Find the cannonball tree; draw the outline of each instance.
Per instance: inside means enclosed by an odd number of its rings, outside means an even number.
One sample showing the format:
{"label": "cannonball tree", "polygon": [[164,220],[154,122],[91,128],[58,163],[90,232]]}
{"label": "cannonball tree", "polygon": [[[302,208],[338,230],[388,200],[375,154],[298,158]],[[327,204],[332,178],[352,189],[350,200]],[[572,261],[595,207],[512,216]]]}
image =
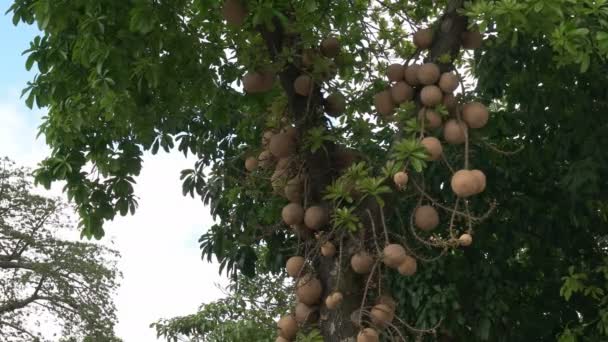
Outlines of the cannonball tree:
{"label": "cannonball tree", "polygon": [[[556,286],[565,272],[550,275],[537,250],[544,247],[536,238],[539,228],[555,222],[563,234],[571,232],[560,220],[539,220],[532,229],[528,218],[532,207],[537,215],[550,206],[556,218],[568,204],[552,196],[551,187],[563,180],[577,193],[582,166],[569,179],[548,181],[555,172],[539,161],[552,154],[565,171],[579,154],[539,146],[560,130],[573,127],[566,146],[581,144],[579,137],[589,137],[590,126],[547,123],[550,108],[556,123],[571,117],[575,107],[595,115],[607,105],[598,100],[591,106],[566,104],[557,106],[566,83],[583,94],[598,87],[584,77],[599,70],[608,51],[604,3],[589,1],[582,3],[448,0],[444,1],[276,0],[76,1],[64,2],[16,0],[10,9],[16,22],[36,23],[42,32],[27,51],[27,68],[37,65],[39,73],[26,90],[26,103],[49,109],[40,128],[53,152],[36,170],[36,181],[46,186],[59,179],[67,182],[65,190],[80,214],[83,236],[103,238],[103,222],[137,211],[137,200],[132,186],[141,169],[142,153],[175,150],[198,158],[193,168],[182,172],[183,194],[200,197],[218,221],[200,239],[203,258],[217,257],[226,273],[256,276],[256,245],[265,245],[264,269],[291,275],[296,300],[277,322],[277,341],[291,341],[303,336],[322,336],[324,341],[433,340],[548,340],[571,333],[566,323],[592,320],[596,313],[583,298],[579,308],[568,308],[559,294],[537,288],[543,283]],[[577,236],[590,252],[578,254],[561,239],[549,252],[561,261],[576,257],[579,264],[594,268],[605,250],[592,243],[601,234],[592,228]],[[601,181],[570,209],[595,227],[606,227]],[[606,173],[606,165],[596,161],[593,180]],[[552,307],[563,304],[558,319],[546,319]],[[592,141],[584,152],[604,157]],[[528,282],[521,276],[525,268],[538,277]],[[536,299],[537,307],[516,304]],[[595,120],[598,130],[607,121]]]}

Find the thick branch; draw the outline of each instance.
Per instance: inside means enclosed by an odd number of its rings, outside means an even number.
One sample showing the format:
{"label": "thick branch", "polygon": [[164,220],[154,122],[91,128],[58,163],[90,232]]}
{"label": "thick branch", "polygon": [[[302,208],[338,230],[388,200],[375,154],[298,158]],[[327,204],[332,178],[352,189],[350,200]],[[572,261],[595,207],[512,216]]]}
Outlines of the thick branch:
{"label": "thick branch", "polygon": [[46,279],[43,275],[40,280],[32,295],[22,300],[9,302],[7,304],[0,306],[0,315],[9,312],[13,311],[18,310],[25,307],[35,301],[42,297],[39,297],[39,293]]}

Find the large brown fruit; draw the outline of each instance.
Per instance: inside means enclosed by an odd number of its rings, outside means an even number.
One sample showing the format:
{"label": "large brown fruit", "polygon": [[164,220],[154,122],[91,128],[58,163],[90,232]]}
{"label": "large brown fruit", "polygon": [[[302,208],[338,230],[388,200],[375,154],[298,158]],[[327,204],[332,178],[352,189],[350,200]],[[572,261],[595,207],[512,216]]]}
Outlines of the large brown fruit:
{"label": "large brown fruit", "polygon": [[433,38],[433,30],[429,28],[425,29],[422,29],[417,31],[413,36],[413,42],[416,47],[423,50],[428,49],[432,46]]}
{"label": "large brown fruit", "polygon": [[371,328],[366,328],[362,330],[361,330],[357,336],[357,342],[379,342],[379,335],[377,331],[375,329]]}
{"label": "large brown fruit", "polygon": [[277,158],[287,158],[290,154],[294,152],[295,148],[295,143],[292,137],[285,133],[280,133],[273,136],[269,144],[269,149],[272,154]]}
{"label": "large brown fruit", "polygon": [[332,257],[334,256],[336,252],[336,248],[334,244],[332,242],[328,241],[321,246],[321,254],[326,257]]}
{"label": "large brown fruit", "polygon": [[314,309],[305,304],[300,302],[296,304],[295,311],[295,320],[299,323],[304,323],[308,321],[312,318],[314,311]]}
{"label": "large brown fruit", "polygon": [[471,174],[475,177],[477,185],[477,189],[476,193],[480,193],[484,191],[486,187],[486,175],[480,170],[474,169],[476,170],[471,170]]}
{"label": "large brown fruit", "polygon": [[485,126],[488,122],[489,116],[488,110],[486,106],[478,102],[472,102],[464,105],[462,115],[462,119],[467,123],[469,127],[474,128],[481,128]]}
{"label": "large brown fruit", "polygon": [[245,74],[242,81],[245,92],[254,94],[255,93],[259,93],[266,92],[272,89],[274,81],[275,75],[270,71],[261,71],[259,72],[249,72]]}
{"label": "large brown fruit", "polygon": [[463,123],[458,123],[458,120],[452,119],[446,122],[443,129],[443,134],[444,138],[448,143],[453,144],[461,144],[465,142],[466,138],[465,133],[467,129],[466,125]]}
{"label": "large brown fruit", "polygon": [[440,69],[436,64],[432,63],[425,63],[418,68],[417,73],[417,78],[419,82],[423,85],[432,85],[438,82],[441,74]]}
{"label": "large brown fruit", "polygon": [[378,93],[374,96],[374,102],[377,112],[382,115],[385,116],[391,115],[394,111],[395,107],[391,94],[390,90],[385,90]]}
{"label": "large brown fruit", "polygon": [[404,69],[402,65],[400,64],[392,64],[387,67],[386,73],[387,77],[390,82],[397,82],[403,80],[404,76]]}
{"label": "large brown fruit", "polygon": [[390,90],[391,97],[394,103],[399,104],[412,100],[414,96],[414,89],[404,81],[400,81],[391,87]]}
{"label": "large brown fruit", "polygon": [[284,193],[286,198],[291,202],[296,203],[300,203],[302,199],[302,194],[303,186],[301,177],[297,176],[288,181],[285,187]]}
{"label": "large brown fruit", "polygon": [[383,304],[377,304],[372,308],[371,313],[371,319],[374,324],[379,327],[385,327],[393,321],[394,317],[394,312],[390,306]]}
{"label": "large brown fruit", "polygon": [[333,117],[337,117],[344,113],[346,106],[346,100],[344,96],[340,93],[336,92],[328,96],[325,100],[325,110],[327,114]]}
{"label": "large brown fruit", "polygon": [[416,259],[408,255],[404,258],[404,259],[402,263],[398,266],[398,270],[400,274],[406,276],[410,276],[416,273],[417,269],[417,263]]}
{"label": "large brown fruit", "polygon": [[280,131],[285,134],[293,140],[291,141],[296,141],[297,139],[298,133],[297,129],[293,126],[290,125],[286,126]]}
{"label": "large brown fruit", "polygon": [[416,227],[424,231],[430,231],[436,228],[439,224],[439,217],[438,213],[435,208],[429,205],[424,205],[415,209],[414,219]]}
{"label": "large brown fruit", "polygon": [[290,315],[286,315],[279,320],[277,324],[279,331],[279,335],[287,340],[291,340],[295,338],[298,331],[298,325],[295,319]]}
{"label": "large brown fruit", "polygon": [[409,179],[409,177],[407,173],[402,171],[395,173],[394,177],[393,175],[393,180],[396,186],[400,188],[402,188],[406,186]]}
{"label": "large brown fruit", "polygon": [[439,87],[432,85],[426,85],[422,90],[420,96],[421,102],[427,107],[434,107],[442,103],[443,94]]}
{"label": "large brown fruit", "polygon": [[289,225],[296,225],[302,223],[304,216],[304,208],[300,204],[296,203],[291,203],[287,205],[282,209],[282,218],[285,223]]}
{"label": "large brown fruit", "polygon": [[299,75],[294,82],[294,90],[296,94],[303,96],[308,96],[312,92],[313,82],[312,78],[308,75]]}
{"label": "large brown fruit", "polygon": [[313,305],[319,302],[322,291],[322,286],[320,281],[316,278],[310,275],[306,275],[298,280],[296,287],[296,295],[299,301],[307,305]]}
{"label": "large brown fruit", "polygon": [[417,64],[413,64],[405,67],[404,74],[404,78],[407,83],[411,86],[416,86],[420,84],[417,77],[419,67],[421,66]]}
{"label": "large brown fruit", "polygon": [[464,233],[466,234],[462,234],[459,238],[458,241],[461,246],[466,247],[470,246],[472,243],[473,242],[472,237],[470,234]]}
{"label": "large brown fruit", "polygon": [[270,151],[265,150],[263,151],[262,151],[258,157],[258,164],[261,168],[266,169],[270,168],[272,165],[274,161],[274,159]]}
{"label": "large brown fruit", "polygon": [[243,5],[240,0],[226,0],[222,8],[222,17],[226,20],[228,24],[235,26],[241,26],[244,22],[247,16],[247,10]]}
{"label": "large brown fruit", "polygon": [[365,251],[362,251],[355,254],[351,257],[351,266],[355,273],[362,274],[366,274],[370,272],[374,262],[373,258]]}
{"label": "large brown fruit", "polygon": [[304,274],[303,269],[304,271],[305,260],[303,257],[299,256],[293,256],[287,260],[286,267],[286,271],[288,275],[294,278],[296,278],[300,275]]}
{"label": "large brown fruit", "polygon": [[253,157],[248,157],[245,161],[245,169],[250,172],[254,171],[256,170],[258,166],[258,162],[257,158]]}
{"label": "large brown fruit", "polygon": [[457,75],[455,73],[451,72],[447,72],[442,74],[439,81],[439,86],[441,90],[445,93],[452,93],[458,88],[459,84],[459,79]]}
{"label": "large brown fruit", "polygon": [[462,41],[462,45],[464,49],[476,49],[481,47],[482,46],[483,38],[480,32],[476,30],[472,31],[469,31],[463,32],[462,37],[461,35]]}
{"label": "large brown fruit", "polygon": [[332,58],[336,57],[339,54],[340,50],[340,44],[337,38],[335,37],[328,37],[321,42],[320,48],[321,52],[325,57]]}
{"label": "large brown fruit", "polygon": [[327,210],[325,208],[318,206],[312,206],[306,209],[304,220],[306,226],[310,229],[314,230],[318,230],[328,223],[329,217]]}
{"label": "large brown fruit", "polygon": [[452,175],[451,182],[451,187],[454,193],[459,197],[465,198],[473,195],[477,193],[479,186],[476,176],[472,172],[468,170],[459,170]]}
{"label": "large brown fruit", "polygon": [[424,125],[426,129],[436,129],[442,126],[442,119],[440,114],[435,111],[431,109],[424,108],[419,111],[419,117],[421,120],[424,119]]}
{"label": "large brown fruit", "polygon": [[406,253],[405,248],[398,244],[388,244],[383,250],[383,263],[387,266],[391,268],[397,268],[404,261],[406,257]]}
{"label": "large brown fruit", "polygon": [[441,157],[443,153],[443,149],[441,143],[437,138],[433,137],[425,137],[425,138],[421,140],[421,143],[425,148],[429,156],[429,160],[434,161],[441,159]]}

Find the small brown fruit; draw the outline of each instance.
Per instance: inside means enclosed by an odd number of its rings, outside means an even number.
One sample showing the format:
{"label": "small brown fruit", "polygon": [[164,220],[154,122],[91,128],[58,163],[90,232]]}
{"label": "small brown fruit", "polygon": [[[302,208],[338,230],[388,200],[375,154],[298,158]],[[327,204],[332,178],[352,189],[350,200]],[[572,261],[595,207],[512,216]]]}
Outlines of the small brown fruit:
{"label": "small brown fruit", "polygon": [[343,300],[343,296],[341,292],[335,292],[326,297],[325,303],[328,309],[333,310],[337,308],[341,303]]}
{"label": "small brown fruit", "polygon": [[258,157],[258,166],[264,169],[267,169],[271,167],[274,160],[274,159],[270,151],[266,150],[262,151]]}
{"label": "small brown fruit", "polygon": [[313,308],[312,308],[305,304],[300,302],[296,304],[295,311],[295,320],[299,323],[304,323],[308,321],[309,321],[312,316],[314,311]]}
{"label": "small brown fruit", "polygon": [[279,320],[277,324],[279,331],[279,335],[287,340],[291,340],[295,338],[298,331],[298,325],[295,319],[290,315],[286,315]]}
{"label": "small brown fruit", "polygon": [[485,191],[487,181],[486,180],[486,175],[480,170],[474,169],[476,170],[471,170],[471,174],[475,177],[477,185],[477,189],[476,193],[480,193],[484,191]]}
{"label": "small brown fruit", "polygon": [[383,304],[377,304],[372,308],[371,313],[371,319],[374,324],[379,327],[384,327],[392,322],[394,318],[394,312],[390,306]]}
{"label": "small brown fruit", "polygon": [[318,206],[312,206],[306,209],[304,220],[306,226],[310,229],[314,230],[318,230],[328,223],[329,219],[327,210],[325,208]]}
{"label": "small brown fruit", "polygon": [[334,256],[336,252],[336,248],[334,244],[332,242],[328,241],[321,246],[321,254],[326,257],[332,257]]}
{"label": "small brown fruit", "polygon": [[415,274],[417,270],[417,263],[416,259],[408,255],[404,259],[402,263],[398,266],[398,270],[401,275],[407,276],[411,276]]}
{"label": "small brown fruit", "polygon": [[395,107],[391,94],[390,90],[385,90],[380,92],[374,96],[374,102],[377,112],[382,115],[385,116],[391,115],[394,111]]}
{"label": "small brown fruit", "polygon": [[340,50],[340,44],[337,38],[335,37],[328,37],[321,42],[320,48],[321,52],[325,57],[332,58],[336,57],[339,54]]}
{"label": "small brown fruit", "polygon": [[282,218],[285,223],[289,225],[296,225],[302,223],[304,216],[304,209],[300,204],[296,203],[291,203],[287,205],[282,209]]}
{"label": "small brown fruit", "polygon": [[464,49],[477,49],[481,47],[482,46],[483,38],[480,32],[476,30],[474,31],[469,31],[463,32],[462,37],[461,35],[462,41],[462,45]]}
{"label": "small brown fruit", "polygon": [[258,166],[258,162],[257,158],[253,157],[248,157],[245,161],[245,167],[247,171],[252,172],[256,170]]}
{"label": "small brown fruit", "polygon": [[430,129],[436,129],[440,127],[441,127],[442,121],[441,115],[435,111],[431,109],[428,109],[424,108],[419,111],[419,118],[425,120],[424,125],[425,123],[425,128]]}
{"label": "small brown fruit", "polygon": [[441,143],[437,138],[433,137],[424,137],[426,138],[422,139],[421,144],[425,147],[427,152],[429,156],[429,160],[434,161],[439,160],[441,157],[443,153],[443,149]]}
{"label": "small brown fruit", "polygon": [[390,89],[391,98],[394,103],[399,104],[412,100],[414,96],[414,89],[404,81],[400,81],[393,85]]}
{"label": "small brown fruit", "polygon": [[443,129],[443,134],[444,138],[448,143],[453,144],[461,144],[465,142],[466,138],[465,133],[467,129],[466,125],[463,123],[458,123],[458,120],[452,119],[446,122]]}
{"label": "small brown fruit", "polygon": [[334,93],[330,95],[325,99],[325,110],[327,114],[333,117],[337,117],[344,113],[346,106],[346,100],[344,96],[340,93]]}
{"label": "small brown fruit", "polygon": [[393,175],[393,180],[396,186],[400,188],[402,188],[406,186],[409,178],[407,173],[402,171],[395,173],[394,177]]}
{"label": "small brown fruit", "polygon": [[451,72],[447,72],[442,74],[439,81],[439,86],[441,90],[445,93],[453,93],[458,87],[459,83],[459,79],[457,75],[455,73]]}
{"label": "small brown fruit", "polygon": [[405,81],[411,86],[416,86],[420,84],[420,83],[417,77],[419,67],[421,66],[417,64],[412,64],[414,65],[407,66],[405,67],[404,76]]}
{"label": "small brown fruit", "polygon": [[303,257],[299,256],[293,256],[287,260],[286,267],[286,273],[293,278],[297,278],[299,275],[304,274],[303,269],[304,271],[305,260]]}
{"label": "small brown fruit", "polygon": [[443,94],[440,89],[440,88],[434,85],[426,85],[422,90],[420,96],[421,102],[427,107],[434,107],[442,103],[443,98]]}
{"label": "small brown fruit", "polygon": [[241,26],[244,22],[247,16],[247,10],[243,5],[240,0],[226,0],[222,8],[222,15],[228,24],[235,26]]}
{"label": "small brown fruit", "polygon": [[435,208],[429,205],[424,205],[416,208],[414,217],[415,221],[415,225],[420,229],[424,231],[430,231],[436,228],[439,224],[439,217],[438,213]]}
{"label": "small brown fruit", "polygon": [[464,105],[462,115],[463,120],[467,123],[469,127],[474,128],[481,128],[485,126],[488,122],[489,116],[488,110],[486,106],[478,102],[472,102]]}
{"label": "small brown fruit", "polygon": [[413,42],[416,47],[423,50],[428,49],[431,47],[433,40],[433,30],[429,28],[425,29],[422,29],[416,32],[413,36]]}
{"label": "small brown fruit", "polygon": [[298,280],[296,287],[296,295],[300,302],[310,306],[311,305],[318,303],[322,292],[322,286],[320,281],[316,278],[310,275],[306,275]]}
{"label": "small brown fruit", "polygon": [[307,96],[312,92],[313,82],[311,77],[307,75],[299,75],[294,82],[294,91],[299,95],[303,96]]}
{"label": "small brown fruit", "polygon": [[366,328],[362,330],[361,330],[357,336],[357,342],[379,342],[379,336],[378,332],[374,329],[370,328]]}
{"label": "small brown fruit", "polygon": [[469,234],[465,233],[460,236],[458,240],[460,245],[464,247],[467,247],[471,245],[473,241],[472,240],[472,236]]}
{"label": "small brown fruit", "polygon": [[277,158],[287,158],[290,154],[294,152],[295,148],[295,143],[292,137],[285,133],[280,133],[273,136],[270,141],[269,145],[269,149],[273,156]]}
{"label": "small brown fruit", "polygon": [[355,254],[351,257],[351,266],[355,273],[362,274],[366,274],[370,272],[374,262],[373,258],[365,251],[362,251]]}
{"label": "small brown fruit", "polygon": [[403,80],[404,76],[404,69],[402,65],[400,64],[392,64],[387,67],[386,74],[390,82],[397,82]]}
{"label": "small brown fruit", "polygon": [[479,184],[477,178],[471,171],[467,170],[459,170],[452,175],[451,182],[451,187],[454,193],[459,197],[465,198],[476,194],[479,188]]}
{"label": "small brown fruit", "polygon": [[387,266],[391,268],[397,268],[405,260],[406,256],[406,251],[401,245],[397,244],[388,244],[383,250],[383,263]]}
{"label": "small brown fruit", "polygon": [[376,299],[375,304],[384,304],[388,306],[394,311],[396,310],[397,304],[395,300],[390,296],[386,295],[382,295]]}
{"label": "small brown fruit", "polygon": [[296,176],[288,181],[285,187],[284,193],[286,198],[291,202],[296,203],[300,203],[302,198],[302,181],[300,177]]}
{"label": "small brown fruit", "polygon": [[423,85],[432,85],[438,82],[441,74],[439,68],[436,64],[432,63],[425,63],[418,68],[417,73],[417,78],[419,82]]}

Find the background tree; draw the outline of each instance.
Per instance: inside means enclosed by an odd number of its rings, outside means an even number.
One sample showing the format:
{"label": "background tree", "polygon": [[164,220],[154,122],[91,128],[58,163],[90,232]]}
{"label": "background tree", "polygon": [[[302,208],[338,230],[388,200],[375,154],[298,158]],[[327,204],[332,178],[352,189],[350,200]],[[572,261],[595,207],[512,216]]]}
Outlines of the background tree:
{"label": "background tree", "polygon": [[[353,309],[360,306],[367,279],[353,274],[340,257],[352,252],[330,234],[338,250],[336,257],[319,256],[319,245],[302,231],[285,229],[279,218],[286,201],[273,195],[272,170],[264,170],[265,158],[260,158],[256,172],[244,172],[244,161],[264,150],[264,133],[268,130],[275,134],[293,124],[299,141],[296,167],[308,174],[304,199],[331,208],[347,244],[354,241],[349,232],[364,232],[367,250],[374,251],[374,241],[386,242],[371,229],[385,224],[378,217],[386,211],[387,236],[400,240],[420,262],[417,275],[405,278],[392,271],[382,273],[382,285],[370,292],[391,292],[398,304],[396,312],[406,323],[425,330],[403,329],[404,334],[454,341],[542,341],[587,339],[602,340],[606,333],[606,285],[602,275],[605,257],[607,173],[605,79],[608,34],[606,1],[454,1],[230,1],[155,1],[57,2],[16,0],[11,8],[15,22],[37,23],[44,33],[32,42],[27,67],[37,63],[40,73],[27,89],[26,104],[49,107],[41,129],[54,151],[37,172],[36,180],[48,186],[54,180],[67,180],[66,191],[78,206],[84,235],[101,238],[103,221],[137,209],[131,184],[140,171],[142,152],[175,149],[200,158],[193,168],[182,173],[184,194],[199,195],[219,220],[200,240],[204,258],[217,257],[226,271],[254,276],[258,257],[271,272],[281,270],[287,258],[304,250],[311,251],[313,269],[322,282],[324,299],[333,290],[336,271],[343,276],[345,300],[336,312],[321,303],[321,312],[329,316],[320,324],[327,342],[354,335],[360,329],[349,321]],[[380,109],[373,96],[386,89],[387,65],[396,61],[411,66],[424,60],[438,63],[442,69],[460,71],[459,103],[477,100],[489,105],[492,120],[481,130],[470,130],[467,149],[451,146],[440,131],[421,131],[420,136],[439,136],[445,152],[443,162],[430,162],[416,143],[397,143],[412,136],[426,120],[416,120],[421,97],[398,109],[393,121],[373,115]],[[446,184],[452,173],[448,166],[462,164],[484,170],[488,180],[486,192],[474,201],[457,199]],[[441,211],[442,228],[418,240],[406,224],[420,197]],[[375,199],[356,211],[339,211],[329,203],[353,193],[336,183],[347,169],[356,180],[355,190]],[[240,81],[275,73],[279,76],[268,92],[243,95]],[[387,162],[407,158],[410,186],[402,192],[388,178],[394,170]],[[335,120],[323,116],[324,105],[336,91],[345,96],[347,107]],[[333,60],[314,53],[320,42],[331,35],[339,37],[340,52]],[[466,219],[450,225],[446,203],[468,205]],[[473,246],[457,250],[450,228],[474,234]],[[296,92],[294,82],[303,72],[317,82],[309,96],[305,85]],[[433,37],[413,44],[405,38],[429,27]],[[476,28],[484,32],[484,43],[473,53],[463,53],[460,46],[478,46]],[[450,242],[450,248],[428,249],[430,238]],[[459,112],[438,109],[441,120],[458,118]],[[269,254],[259,257],[252,245],[268,245]],[[82,170],[88,162],[96,165],[93,174]],[[348,169],[353,159],[364,165]],[[494,206],[492,215],[479,215]],[[394,158],[396,150],[408,157]],[[391,209],[377,210],[379,202]]]}
{"label": "background tree", "polygon": [[55,331],[68,340],[89,341],[117,341],[112,331],[116,320],[115,309],[112,299],[119,275],[115,268],[117,252],[96,244],[70,241],[61,238],[70,227],[65,205],[59,201],[35,194],[28,169],[17,167],[9,159],[2,159],[0,170],[0,333],[3,341],[48,341],[50,331]]}

